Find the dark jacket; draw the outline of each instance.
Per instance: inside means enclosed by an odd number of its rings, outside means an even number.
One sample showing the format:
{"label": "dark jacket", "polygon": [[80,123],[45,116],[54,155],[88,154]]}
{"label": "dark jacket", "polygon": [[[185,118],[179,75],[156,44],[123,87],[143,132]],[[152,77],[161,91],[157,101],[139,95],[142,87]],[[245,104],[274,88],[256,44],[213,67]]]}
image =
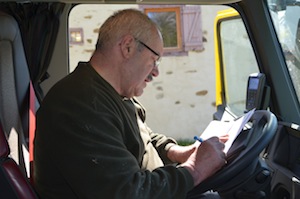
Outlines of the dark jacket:
{"label": "dark jacket", "polygon": [[[80,63],[76,70],[59,82],[49,91],[37,113],[37,126],[34,144],[34,179],[36,189],[41,198],[69,199],[76,198],[105,198],[136,199],[147,198],[151,199],[160,198],[185,198],[186,192],[193,188],[193,179],[186,169],[176,167],[171,165],[158,168],[151,171],[142,165],[145,152],[145,146],[141,137],[137,119],[136,110],[132,102],[124,99],[87,63]],[[156,135],[151,137],[162,140],[153,142],[161,152],[163,158],[167,144],[174,142],[166,137]]]}

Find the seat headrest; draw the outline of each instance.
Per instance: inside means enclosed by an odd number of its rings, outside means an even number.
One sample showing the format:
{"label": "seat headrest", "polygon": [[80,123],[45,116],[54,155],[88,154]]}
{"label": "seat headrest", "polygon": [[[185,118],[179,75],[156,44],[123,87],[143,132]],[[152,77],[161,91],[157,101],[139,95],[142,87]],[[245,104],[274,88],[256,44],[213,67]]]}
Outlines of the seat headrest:
{"label": "seat headrest", "polygon": [[17,23],[13,17],[9,15],[5,14],[7,13],[0,12],[0,23],[2,27],[6,27],[0,29],[0,40],[7,40],[14,41],[17,36],[18,32],[19,32],[19,28]]}
{"label": "seat headrest", "polygon": [[10,149],[5,135],[4,131],[2,127],[2,125],[0,125],[0,158],[7,157],[8,157],[8,156],[10,153]]}
{"label": "seat headrest", "polygon": [[[3,71],[10,70],[14,70],[14,78],[15,80],[17,97],[19,105],[17,106],[23,106],[24,100],[26,97],[29,86],[30,78],[29,71],[22,40],[21,34],[18,23],[15,18],[5,13],[0,11],[0,42],[7,45],[8,42],[12,48],[13,68],[9,69],[10,65],[6,64],[1,65]],[[6,129],[6,124],[2,122],[4,129]],[[0,60],[1,62],[6,60]],[[9,51],[5,53],[10,53]]]}

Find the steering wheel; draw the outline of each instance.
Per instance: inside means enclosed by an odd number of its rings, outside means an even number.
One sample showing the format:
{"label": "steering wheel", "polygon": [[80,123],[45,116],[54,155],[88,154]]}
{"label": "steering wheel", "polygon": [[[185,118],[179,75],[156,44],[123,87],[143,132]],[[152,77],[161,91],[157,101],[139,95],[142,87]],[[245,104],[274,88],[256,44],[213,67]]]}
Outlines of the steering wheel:
{"label": "steering wheel", "polygon": [[263,150],[269,143],[275,134],[277,127],[277,120],[274,114],[268,111],[264,110],[256,110],[252,116],[250,120],[252,123],[252,127],[248,130],[242,132],[236,139],[227,154],[227,164],[220,170],[212,176],[202,182],[198,185],[192,190],[188,194],[188,198],[196,198],[201,194],[209,190],[219,191],[226,190],[233,188],[244,182],[248,178],[255,172],[259,159],[259,155]]}

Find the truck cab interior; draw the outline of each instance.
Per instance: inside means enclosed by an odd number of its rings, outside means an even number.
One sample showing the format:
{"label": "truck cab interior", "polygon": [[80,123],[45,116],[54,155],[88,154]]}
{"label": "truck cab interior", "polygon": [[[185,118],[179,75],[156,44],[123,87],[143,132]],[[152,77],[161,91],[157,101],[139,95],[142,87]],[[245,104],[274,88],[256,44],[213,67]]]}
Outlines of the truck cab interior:
{"label": "truck cab interior", "polygon": [[[234,198],[238,199],[249,198],[295,199],[300,197],[300,74],[300,0],[294,0],[194,0],[123,0],[88,0],[32,0],[28,1],[10,0],[0,0],[0,188],[0,198],[39,198],[34,190],[33,173],[33,143],[35,127],[35,114],[48,91],[57,82],[70,73],[71,62],[70,51],[70,14],[75,7],[81,5],[96,5],[100,7],[110,5],[132,5],[141,8],[146,5],[170,6],[204,6],[224,6],[228,8],[217,13],[211,26],[214,27],[214,39],[213,50],[215,61],[206,66],[214,69],[215,95],[214,112],[211,116],[211,120],[234,120],[255,107],[256,111],[248,125],[235,140],[227,166],[189,192],[189,198],[197,198],[199,194],[209,190],[218,191],[222,199]],[[178,61],[183,53],[171,54],[172,50],[163,55],[166,59]],[[192,54],[202,53],[203,49],[193,49]],[[194,72],[190,69],[189,74]]]}

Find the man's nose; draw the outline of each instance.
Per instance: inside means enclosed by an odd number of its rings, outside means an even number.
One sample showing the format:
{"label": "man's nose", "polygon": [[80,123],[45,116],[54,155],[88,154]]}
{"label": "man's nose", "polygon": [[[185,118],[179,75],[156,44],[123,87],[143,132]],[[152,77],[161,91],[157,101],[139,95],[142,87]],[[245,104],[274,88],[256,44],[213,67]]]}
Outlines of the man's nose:
{"label": "man's nose", "polygon": [[152,76],[157,77],[159,74],[159,70],[157,66],[155,66],[151,72]]}

